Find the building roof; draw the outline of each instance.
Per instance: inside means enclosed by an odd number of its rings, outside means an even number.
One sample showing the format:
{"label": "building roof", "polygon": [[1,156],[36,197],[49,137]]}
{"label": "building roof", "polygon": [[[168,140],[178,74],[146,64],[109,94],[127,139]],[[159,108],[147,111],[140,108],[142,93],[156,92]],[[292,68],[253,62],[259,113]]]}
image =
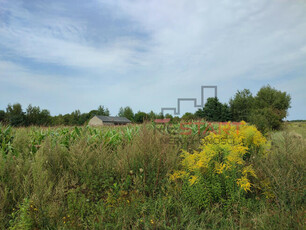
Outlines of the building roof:
{"label": "building roof", "polygon": [[96,115],[96,117],[97,117],[104,122],[112,122],[125,123],[129,123],[132,122],[128,119],[124,117],[108,116],[104,116]]}
{"label": "building roof", "polygon": [[170,118],[166,119],[155,119],[154,122],[157,123],[166,123],[170,122]]}

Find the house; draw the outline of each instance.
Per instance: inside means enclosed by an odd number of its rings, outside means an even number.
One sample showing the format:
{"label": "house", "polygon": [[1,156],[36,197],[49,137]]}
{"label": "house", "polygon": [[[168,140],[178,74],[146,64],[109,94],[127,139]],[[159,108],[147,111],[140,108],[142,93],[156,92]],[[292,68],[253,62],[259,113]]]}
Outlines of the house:
{"label": "house", "polygon": [[155,119],[154,122],[158,124],[165,124],[169,122],[170,122],[171,119],[169,118],[167,119]]}
{"label": "house", "polygon": [[88,124],[91,126],[96,126],[113,125],[125,125],[130,123],[132,122],[128,119],[124,117],[105,116],[103,116],[95,115],[92,119],[91,118]]}

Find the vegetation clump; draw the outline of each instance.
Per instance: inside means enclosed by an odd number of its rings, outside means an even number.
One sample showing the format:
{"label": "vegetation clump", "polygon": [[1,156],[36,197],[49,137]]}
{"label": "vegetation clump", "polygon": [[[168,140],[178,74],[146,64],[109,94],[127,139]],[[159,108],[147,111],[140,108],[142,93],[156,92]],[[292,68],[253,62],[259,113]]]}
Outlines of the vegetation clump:
{"label": "vegetation clump", "polygon": [[[160,131],[150,124],[131,126],[94,128],[90,127],[20,128],[0,127],[0,141],[1,145],[0,164],[0,229],[225,229],[248,228],[271,229],[277,228],[300,229],[304,228],[305,186],[305,125],[289,123],[285,130],[264,135],[253,126],[243,123],[238,130],[236,125],[229,123],[224,125],[216,124],[207,132],[208,124],[198,127],[195,123],[183,132],[191,134],[187,135],[180,134],[180,125]],[[168,140],[173,136],[179,136],[181,142],[175,143]]]}
{"label": "vegetation clump", "polygon": [[250,126],[243,123],[238,130],[229,123],[220,129],[220,133],[216,134],[212,132],[203,139],[199,151],[195,150],[191,153],[183,151],[181,166],[181,170],[174,172],[171,176],[172,181],[182,180],[183,194],[188,200],[202,208],[206,208],[211,207],[214,203],[219,203],[226,206],[243,199],[249,197],[254,190],[259,187],[258,179],[251,163],[251,158],[260,158],[267,154],[269,148],[269,144],[265,137],[253,126]]}

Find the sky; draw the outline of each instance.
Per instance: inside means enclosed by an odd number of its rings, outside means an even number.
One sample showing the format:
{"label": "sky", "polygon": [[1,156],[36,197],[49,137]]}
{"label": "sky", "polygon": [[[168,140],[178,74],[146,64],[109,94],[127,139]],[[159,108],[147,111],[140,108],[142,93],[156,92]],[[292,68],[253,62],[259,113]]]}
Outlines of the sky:
{"label": "sky", "polygon": [[[85,113],[102,105],[110,109],[111,115],[117,115],[120,106],[130,106],[135,113],[139,110],[147,112],[152,110],[159,113],[162,107],[176,107],[177,98],[200,98],[202,86],[216,85],[218,89],[218,98],[225,104],[238,90],[249,89],[255,95],[260,88],[268,84],[291,95],[292,101],[288,119],[306,119],[306,0],[300,0],[136,0],[47,0],[0,0],[0,109],[4,110],[9,103],[21,103],[24,109],[30,104],[49,110],[52,115],[70,113],[77,109]],[[184,102],[181,107],[182,112],[195,112],[192,103]],[[215,95],[212,90],[204,92],[205,98]]]}

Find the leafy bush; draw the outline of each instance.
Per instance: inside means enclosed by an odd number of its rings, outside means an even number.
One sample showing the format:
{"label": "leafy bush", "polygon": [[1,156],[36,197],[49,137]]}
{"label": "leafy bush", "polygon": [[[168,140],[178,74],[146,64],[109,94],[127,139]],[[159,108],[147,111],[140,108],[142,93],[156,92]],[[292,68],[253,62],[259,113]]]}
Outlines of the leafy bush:
{"label": "leafy bush", "polygon": [[288,109],[290,108],[291,98],[286,92],[282,92],[268,85],[268,86],[263,87],[259,90],[254,98],[254,108],[249,119],[251,123],[255,124],[261,131],[265,132],[265,131],[278,129],[281,127],[282,121],[287,115]]}

